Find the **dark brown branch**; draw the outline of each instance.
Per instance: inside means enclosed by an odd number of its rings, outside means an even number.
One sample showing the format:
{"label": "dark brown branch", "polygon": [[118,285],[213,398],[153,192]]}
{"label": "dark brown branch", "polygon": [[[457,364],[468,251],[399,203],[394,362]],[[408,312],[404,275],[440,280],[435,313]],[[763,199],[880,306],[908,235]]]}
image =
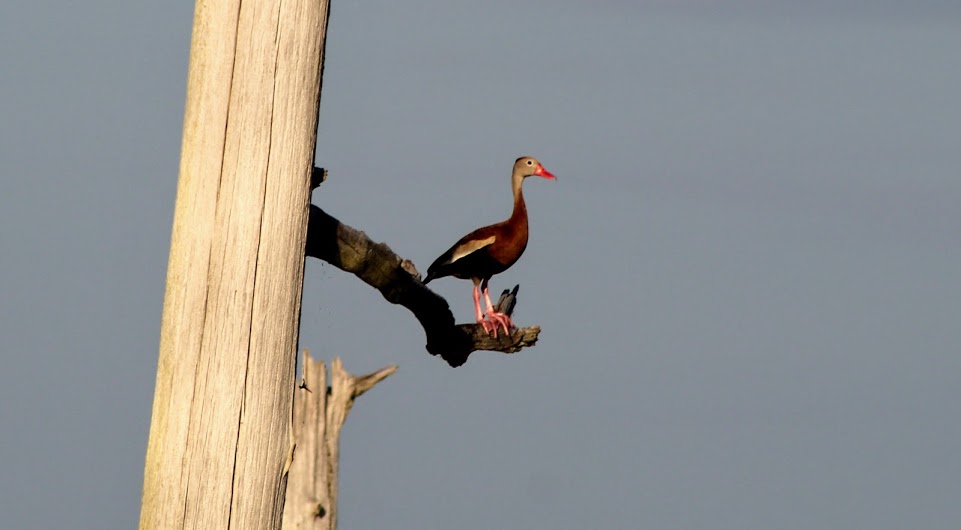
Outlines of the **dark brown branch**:
{"label": "dark brown branch", "polygon": [[328,173],[326,169],[322,168],[314,167],[312,171],[311,180],[311,191],[312,191],[319,187],[326,179]]}
{"label": "dark brown branch", "polygon": [[[502,333],[496,338],[490,336],[477,324],[456,324],[446,300],[424,286],[413,263],[398,256],[385,244],[372,242],[365,233],[343,224],[316,206],[311,204],[308,225],[306,255],[323,260],[356,276],[379,291],[391,303],[402,305],[411,311],[421,324],[426,334],[428,352],[441,357],[453,367],[462,365],[473,351],[486,350],[513,353],[536,342],[540,330],[538,326],[513,329],[509,336]],[[504,293],[497,307],[510,315],[516,301],[516,290]]]}

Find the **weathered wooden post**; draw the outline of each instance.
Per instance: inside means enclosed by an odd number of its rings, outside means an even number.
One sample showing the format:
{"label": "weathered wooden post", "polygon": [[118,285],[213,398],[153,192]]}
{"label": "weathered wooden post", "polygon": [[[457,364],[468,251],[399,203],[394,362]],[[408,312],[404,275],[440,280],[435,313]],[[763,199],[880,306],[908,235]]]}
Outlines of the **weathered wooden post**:
{"label": "weathered wooden post", "polygon": [[140,529],[278,528],[281,524],[286,482],[285,465],[291,453],[291,418],[311,170],[313,166],[328,0],[198,0],[195,10],[180,170],[163,314],[157,379],[146,458]]}

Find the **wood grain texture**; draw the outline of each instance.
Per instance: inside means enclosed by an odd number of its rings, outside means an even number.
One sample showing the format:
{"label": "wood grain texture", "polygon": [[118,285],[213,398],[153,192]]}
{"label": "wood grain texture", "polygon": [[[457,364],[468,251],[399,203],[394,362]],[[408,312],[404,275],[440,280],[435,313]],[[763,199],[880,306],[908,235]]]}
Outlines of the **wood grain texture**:
{"label": "wood grain texture", "polygon": [[397,365],[392,365],[365,376],[354,376],[346,372],[339,357],[333,360],[329,386],[327,370],[323,362],[313,359],[305,350],[302,384],[297,391],[294,404],[293,435],[295,446],[290,463],[286,505],[283,518],[283,530],[334,530],[337,526],[337,498],[338,486],[339,438],[342,427],[356,399],[365,392],[397,370]]}
{"label": "wood grain texture", "polygon": [[236,0],[200,0],[195,9],[181,161],[164,305],[157,379],[145,467],[140,528],[276,528],[280,525],[286,481],[283,467],[290,450],[289,434],[303,272],[303,258],[328,2],[303,0],[243,2]]}
{"label": "wood grain texture", "polygon": [[[513,353],[536,343],[540,330],[538,326],[513,329],[511,334],[492,338],[477,324],[455,324],[454,317],[446,300],[432,291],[421,282],[420,276],[413,263],[398,256],[386,244],[373,242],[365,233],[344,224],[315,205],[310,205],[306,254],[325,261],[356,276],[379,291],[389,302],[401,305],[411,311],[425,331],[428,352],[441,357],[452,367],[462,366],[473,351],[484,350]],[[509,315],[517,298],[515,292],[507,309]]]}

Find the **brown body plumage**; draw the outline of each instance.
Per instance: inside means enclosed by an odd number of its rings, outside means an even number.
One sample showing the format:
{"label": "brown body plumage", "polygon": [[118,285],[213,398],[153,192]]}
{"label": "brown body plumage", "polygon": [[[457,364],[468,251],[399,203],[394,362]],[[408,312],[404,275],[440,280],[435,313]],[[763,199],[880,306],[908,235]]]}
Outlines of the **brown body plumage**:
{"label": "brown body plumage", "polygon": [[[512,215],[505,221],[477,229],[462,238],[431,264],[423,283],[446,276],[473,280],[475,311],[478,322],[487,330],[497,334],[497,324],[501,324],[506,332],[512,324],[508,316],[495,312],[491,304],[486,284],[491,277],[506,270],[518,260],[526,248],[528,240],[528,219],[522,188],[525,177],[535,175],[554,180],[554,176],[532,157],[521,157],[515,161],[512,176],[512,187],[514,202]],[[478,288],[481,284],[487,307],[487,320],[480,309]]]}

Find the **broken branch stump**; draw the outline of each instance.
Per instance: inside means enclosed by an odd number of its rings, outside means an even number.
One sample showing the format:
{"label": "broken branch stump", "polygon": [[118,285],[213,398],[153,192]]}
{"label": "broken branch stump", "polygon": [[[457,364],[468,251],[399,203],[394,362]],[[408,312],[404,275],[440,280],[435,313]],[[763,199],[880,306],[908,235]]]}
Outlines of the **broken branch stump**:
{"label": "broken branch stump", "polygon": [[335,530],[337,525],[337,511],[339,440],[341,429],[356,398],[396,371],[397,365],[391,365],[365,376],[355,376],[345,372],[340,358],[333,358],[329,386],[326,367],[323,361],[314,359],[304,350],[303,376],[301,385],[295,392],[292,425],[292,451],[288,463],[288,478],[282,530]]}

